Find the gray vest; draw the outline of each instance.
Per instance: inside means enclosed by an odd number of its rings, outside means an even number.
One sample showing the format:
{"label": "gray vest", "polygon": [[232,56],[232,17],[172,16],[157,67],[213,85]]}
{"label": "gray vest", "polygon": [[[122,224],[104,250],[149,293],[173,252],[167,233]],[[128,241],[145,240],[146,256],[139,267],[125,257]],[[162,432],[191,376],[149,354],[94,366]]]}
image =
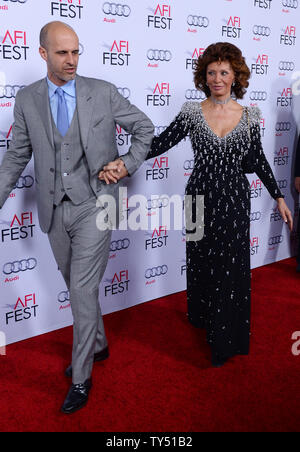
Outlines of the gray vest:
{"label": "gray vest", "polygon": [[90,198],[95,196],[90,185],[90,175],[88,166],[81,141],[77,109],[76,109],[71,123],[67,133],[63,138],[59,132],[52,118],[53,126],[56,165],[55,172],[55,185],[54,204],[58,205],[66,193],[74,204],[78,205]]}

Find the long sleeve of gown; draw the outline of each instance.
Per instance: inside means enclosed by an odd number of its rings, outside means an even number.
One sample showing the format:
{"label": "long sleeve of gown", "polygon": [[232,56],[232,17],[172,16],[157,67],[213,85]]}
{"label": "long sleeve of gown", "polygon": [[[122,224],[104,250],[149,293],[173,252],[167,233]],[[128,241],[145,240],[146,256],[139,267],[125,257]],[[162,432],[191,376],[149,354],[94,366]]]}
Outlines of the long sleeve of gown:
{"label": "long sleeve of gown", "polygon": [[251,114],[253,118],[253,123],[251,120],[251,147],[254,152],[255,156],[254,170],[257,175],[263,183],[267,189],[272,198],[276,200],[277,198],[284,197],[279,188],[275,178],[272,170],[264,153],[261,141],[260,124],[260,120],[261,114],[259,108],[253,108]]}
{"label": "long sleeve of gown", "polygon": [[174,120],[159,136],[155,136],[152,142],[151,149],[147,156],[146,160],[148,160],[158,156],[164,153],[179,143],[183,139],[188,135],[189,131],[189,124],[187,120],[187,114],[183,109],[176,117]]}

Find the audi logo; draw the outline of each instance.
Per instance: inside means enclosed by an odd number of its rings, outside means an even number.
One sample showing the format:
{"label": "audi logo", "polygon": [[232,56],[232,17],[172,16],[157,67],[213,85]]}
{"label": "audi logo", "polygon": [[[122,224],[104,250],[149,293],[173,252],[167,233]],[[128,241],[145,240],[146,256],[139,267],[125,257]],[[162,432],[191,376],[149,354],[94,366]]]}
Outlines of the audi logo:
{"label": "audi logo", "polygon": [[131,13],[131,8],[127,5],[118,4],[114,3],[105,2],[103,5],[102,9],[104,13],[108,15],[119,16],[129,17],[129,16]]}
{"label": "audi logo", "polygon": [[58,294],[58,302],[63,303],[67,301],[70,301],[70,296],[69,291],[63,291]]}
{"label": "audi logo", "polygon": [[268,27],[260,25],[254,25],[253,28],[253,32],[255,35],[264,36],[270,36],[271,32],[271,29]]}
{"label": "audi logo", "polygon": [[2,0],[5,1],[10,1],[16,3],[21,3],[22,4],[27,2],[27,0]]}
{"label": "audi logo", "polygon": [[34,258],[30,258],[26,259],[23,259],[19,261],[9,262],[3,265],[3,272],[5,275],[9,275],[13,273],[23,272],[29,270],[33,270],[37,265],[37,260]]}
{"label": "audi logo", "polygon": [[166,197],[161,196],[163,197],[152,199],[148,199],[147,202],[148,210],[161,208],[166,207],[169,205],[169,199],[170,198]]}
{"label": "audi logo", "polygon": [[151,61],[165,61],[169,62],[172,58],[172,54],[171,51],[167,50],[149,49],[147,53],[147,58]]}
{"label": "audi logo", "polygon": [[205,94],[198,90],[194,89],[187,89],[185,93],[185,98],[188,100],[201,100],[205,99]]}
{"label": "audi logo", "polygon": [[292,9],[297,9],[298,7],[298,0],[282,0],[282,5],[285,7],[294,8]]}
{"label": "audi logo", "polygon": [[277,122],[275,128],[277,132],[290,131],[291,129],[291,122]]}
{"label": "audi logo", "polygon": [[183,165],[183,168],[186,170],[193,170],[194,168],[194,160],[186,160]]}
{"label": "audi logo", "polygon": [[130,240],[126,238],[127,239],[125,239],[114,241],[111,242],[110,251],[112,252],[119,251],[125,249],[127,249],[130,245]]}
{"label": "audi logo", "polygon": [[283,236],[281,235],[277,235],[279,236],[274,236],[269,238],[268,244],[270,245],[274,245],[282,243],[283,239]]}
{"label": "audi logo", "polygon": [[168,266],[166,265],[161,265],[163,266],[154,267],[145,271],[145,278],[148,279],[159,276],[164,275],[168,272]]}
{"label": "audi logo", "polygon": [[117,88],[119,93],[126,99],[128,99],[130,97],[131,93],[130,89],[125,87],[124,88],[120,87],[118,88]]}
{"label": "audi logo", "polygon": [[282,179],[284,180],[278,180],[277,182],[279,189],[283,189],[287,188],[288,183],[287,179]]}
{"label": "audi logo", "polygon": [[250,215],[250,221],[258,221],[260,220],[262,215],[260,211],[256,212],[251,212]]}
{"label": "audi logo", "polygon": [[207,17],[203,16],[189,15],[187,19],[187,22],[189,26],[203,27],[206,28],[209,26],[209,20]]}
{"label": "audi logo", "polygon": [[280,61],[279,64],[279,70],[284,71],[293,71],[295,68],[295,66],[294,62],[284,61]]}
{"label": "audi logo", "polygon": [[264,91],[251,91],[250,96],[250,100],[255,101],[266,101],[267,99],[267,93]]}
{"label": "audi logo", "polygon": [[3,98],[12,99],[10,98],[15,98],[18,91],[23,88],[25,87],[25,85],[19,86],[21,85],[0,85],[0,99]]}
{"label": "audi logo", "polygon": [[15,189],[29,188],[33,186],[34,182],[34,180],[32,176],[28,175],[26,176],[21,176],[18,180],[14,188]]}

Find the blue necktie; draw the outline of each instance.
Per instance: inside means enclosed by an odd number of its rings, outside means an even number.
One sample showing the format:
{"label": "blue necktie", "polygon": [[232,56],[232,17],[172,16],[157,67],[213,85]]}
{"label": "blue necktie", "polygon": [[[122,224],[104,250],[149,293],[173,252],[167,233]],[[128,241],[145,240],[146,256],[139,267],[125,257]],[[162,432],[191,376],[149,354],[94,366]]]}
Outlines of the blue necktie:
{"label": "blue necktie", "polygon": [[67,132],[69,127],[68,116],[67,106],[66,101],[64,95],[64,91],[60,88],[56,88],[56,93],[58,94],[58,98],[57,119],[57,127],[62,136],[65,136]]}

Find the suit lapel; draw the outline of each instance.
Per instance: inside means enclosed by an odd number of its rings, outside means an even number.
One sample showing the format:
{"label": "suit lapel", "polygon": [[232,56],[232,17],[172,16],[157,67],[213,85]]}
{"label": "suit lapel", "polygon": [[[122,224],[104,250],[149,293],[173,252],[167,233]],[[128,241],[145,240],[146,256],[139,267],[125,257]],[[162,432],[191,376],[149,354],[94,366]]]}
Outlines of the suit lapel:
{"label": "suit lapel", "polygon": [[87,147],[88,139],[88,135],[91,123],[94,105],[94,99],[90,89],[82,76],[76,76],[76,88],[77,106],[79,125],[82,142],[85,150]]}
{"label": "suit lapel", "polygon": [[46,79],[43,79],[37,89],[37,95],[35,98],[36,105],[43,123],[50,143],[53,148],[54,146],[53,136],[52,119],[52,114],[50,108],[49,98],[48,91],[48,87]]}

